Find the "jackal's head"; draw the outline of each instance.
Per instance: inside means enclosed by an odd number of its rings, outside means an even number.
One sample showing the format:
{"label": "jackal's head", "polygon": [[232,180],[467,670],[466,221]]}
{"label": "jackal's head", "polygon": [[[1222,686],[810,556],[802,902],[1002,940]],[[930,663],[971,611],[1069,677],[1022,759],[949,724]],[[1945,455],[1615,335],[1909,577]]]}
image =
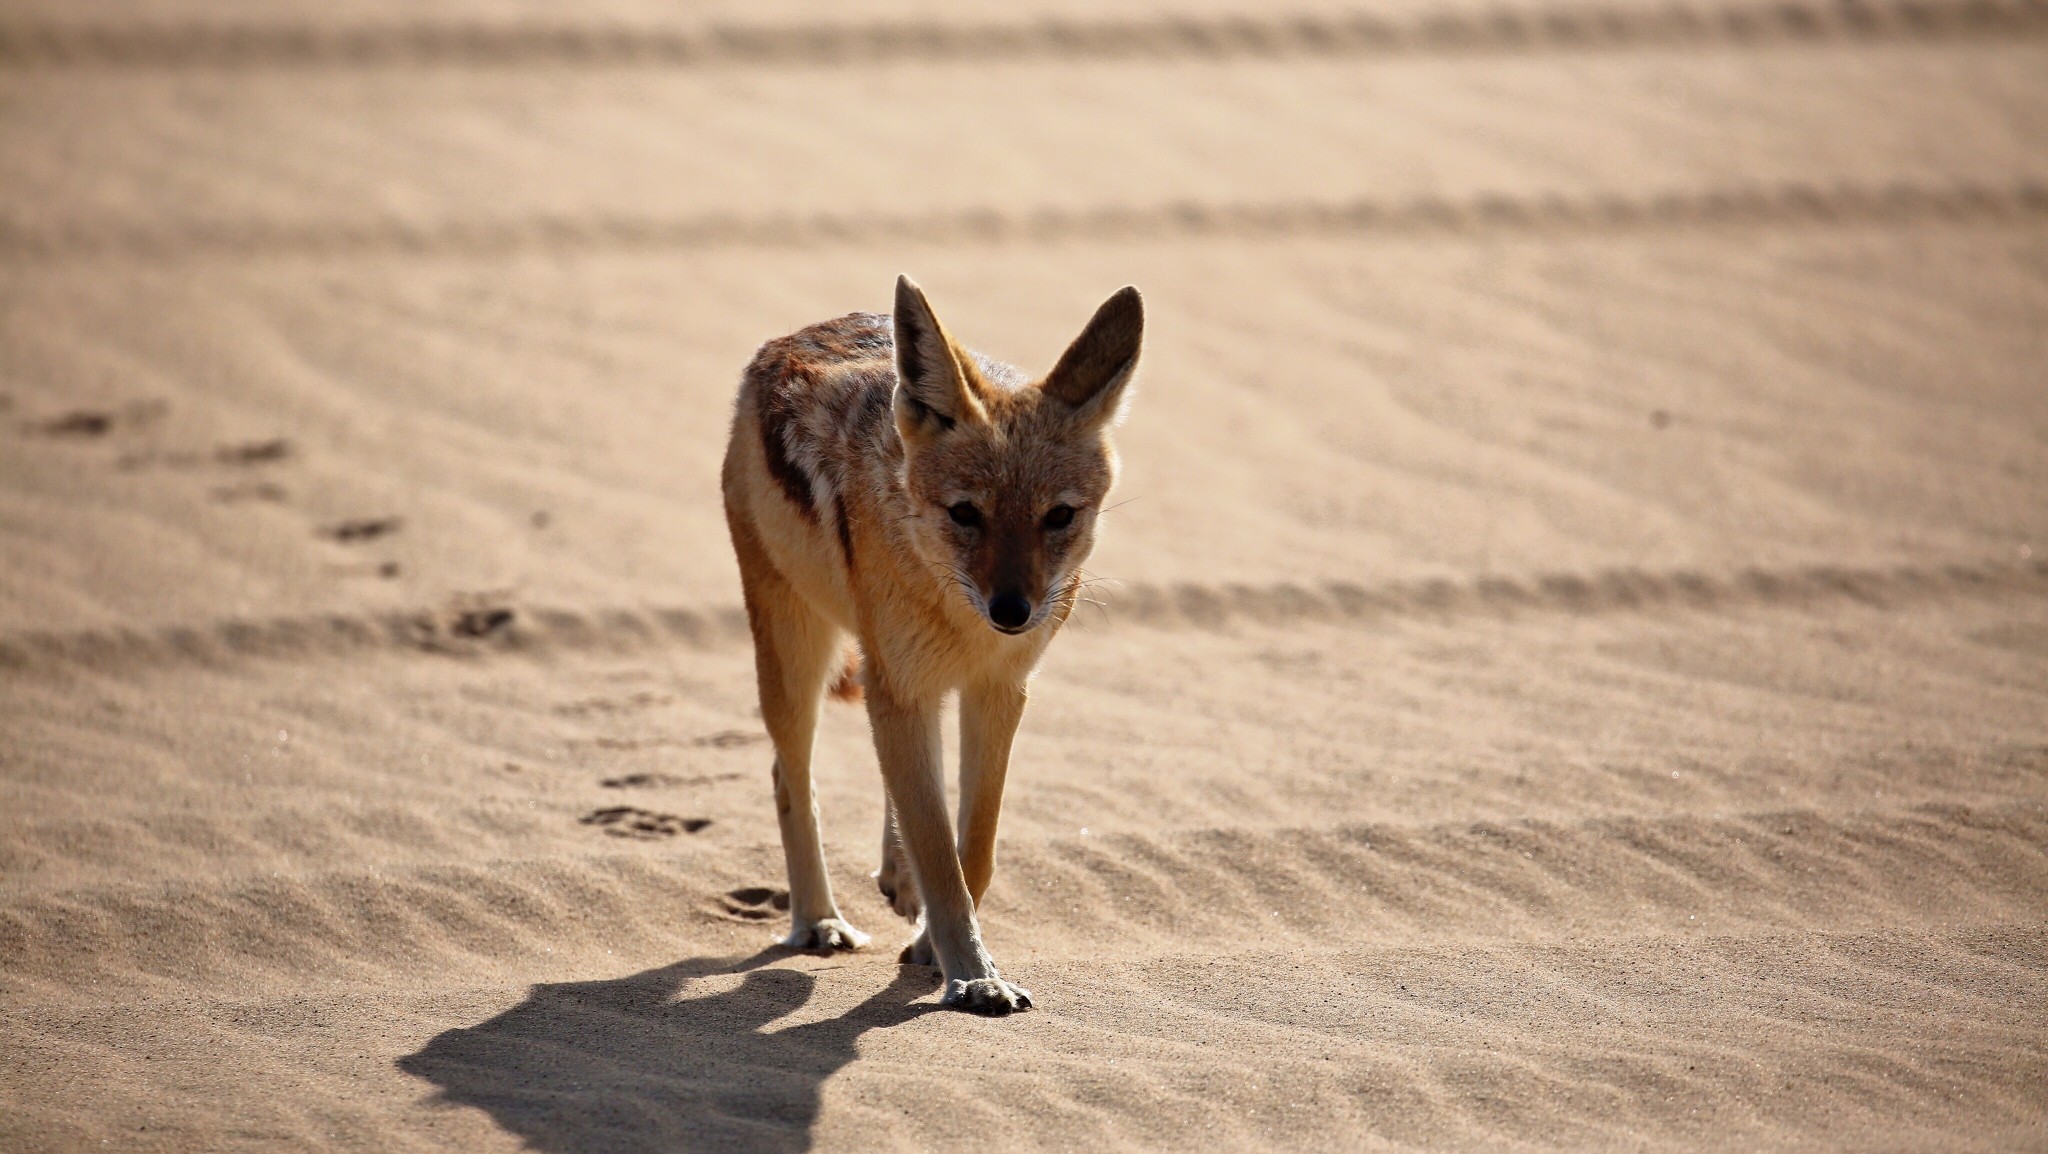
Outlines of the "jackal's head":
{"label": "jackal's head", "polygon": [[1109,437],[1139,358],[1143,327],[1142,301],[1136,289],[1127,286],[1108,298],[1044,379],[1026,384],[991,379],[975,356],[956,344],[936,319],[922,291],[907,278],[898,278],[893,321],[897,377],[893,416],[904,447],[906,489],[914,507],[906,527],[915,548],[939,580],[953,583],[995,630],[1016,635],[1036,627],[1076,596],[1080,565],[1092,549],[1097,518],[1115,477],[1116,459]]}

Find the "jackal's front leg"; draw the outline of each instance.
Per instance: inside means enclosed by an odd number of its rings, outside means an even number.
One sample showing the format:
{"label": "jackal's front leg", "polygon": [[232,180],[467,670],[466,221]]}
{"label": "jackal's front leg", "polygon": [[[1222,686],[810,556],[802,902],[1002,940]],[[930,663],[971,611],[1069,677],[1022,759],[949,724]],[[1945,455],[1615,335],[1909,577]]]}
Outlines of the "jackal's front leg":
{"label": "jackal's front leg", "polygon": [[1021,683],[998,682],[968,686],[962,690],[960,715],[961,747],[960,755],[959,854],[968,890],[978,911],[992,878],[995,864],[995,842],[1011,747],[1026,704],[1026,686]]}
{"label": "jackal's front leg", "polygon": [[743,582],[756,649],[757,671],[763,720],[774,745],[773,788],[790,890],[791,930],[784,943],[797,949],[852,950],[866,946],[869,937],[846,921],[838,910],[826,868],[811,772],[813,744],[826,677],[841,645],[841,635],[796,595],[756,549],[750,551],[751,537],[736,528]]}
{"label": "jackal's front leg", "polygon": [[[958,854],[971,899],[978,912],[994,872],[996,835],[1011,746],[1025,705],[1026,689],[1022,683],[997,682],[967,686],[961,693],[960,797],[958,815]],[[916,920],[920,910],[916,886],[911,884],[909,866],[901,863],[902,853],[893,806],[885,816],[882,867],[875,876],[882,891],[899,913]],[[932,960],[928,938],[921,936],[906,950],[907,959],[926,965]]]}
{"label": "jackal's front leg", "polygon": [[938,702],[902,702],[886,685],[886,676],[878,669],[868,682],[867,701],[881,768],[897,820],[900,843],[918,887],[924,907],[925,926],[913,950],[922,945],[941,970],[945,981],[944,1004],[983,1013],[1004,1014],[1030,1006],[1030,993],[1001,979],[981,940],[974,905],[947,820],[941,768]]}

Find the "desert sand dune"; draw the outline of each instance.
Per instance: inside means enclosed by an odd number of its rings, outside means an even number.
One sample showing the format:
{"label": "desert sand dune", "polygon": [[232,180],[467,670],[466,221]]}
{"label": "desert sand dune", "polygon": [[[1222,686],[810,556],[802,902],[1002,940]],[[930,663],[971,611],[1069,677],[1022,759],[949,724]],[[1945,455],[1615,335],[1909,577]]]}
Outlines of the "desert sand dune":
{"label": "desert sand dune", "polygon": [[[0,1150],[2048,1149],[2048,299],[2048,28],[2038,4],[1388,6],[1044,3],[982,12],[918,3],[551,7],[485,0],[447,6],[93,2],[0,10]],[[884,306],[895,273],[913,272],[968,343],[1041,369],[1108,288],[1144,287],[1152,334],[1091,598],[1042,670],[1018,745],[986,927],[995,958],[1040,1004],[1003,1021],[944,1011],[872,882],[882,797],[862,713],[828,706],[818,779],[833,884],[875,950],[826,958],[771,947],[787,901],[747,638],[715,483],[736,374],[758,342],[823,317]]]}

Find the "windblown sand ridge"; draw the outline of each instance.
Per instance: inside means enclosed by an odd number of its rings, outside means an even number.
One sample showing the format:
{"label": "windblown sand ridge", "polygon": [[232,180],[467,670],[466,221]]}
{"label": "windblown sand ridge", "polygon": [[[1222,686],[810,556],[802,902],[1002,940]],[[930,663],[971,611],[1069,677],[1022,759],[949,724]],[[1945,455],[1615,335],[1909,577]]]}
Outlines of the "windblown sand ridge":
{"label": "windblown sand ridge", "polygon": [[[1496,575],[1462,582],[1444,578],[1369,586],[1353,582],[1202,585],[1115,582],[1089,590],[1089,610],[1137,624],[1164,627],[1216,627],[1236,620],[1268,623],[1468,617],[1512,618],[1525,613],[1596,614],[1674,608],[1727,611],[1778,605],[1801,607],[1847,603],[1885,607],[2048,595],[2048,561],[1867,569],[1827,566],[1775,572],[1756,568],[1723,577],[1692,571],[1657,573],[1623,569],[1588,574],[1545,574],[1527,581]],[[32,629],[0,637],[0,665],[28,670],[66,663],[103,671],[192,663],[217,665],[242,657],[309,659],[384,648],[460,656],[550,650],[621,652],[678,645],[709,649],[750,643],[743,607],[578,610],[519,606],[510,594],[460,596],[444,606],[363,616],[338,614],[65,632]]]}
{"label": "windblown sand ridge", "polygon": [[571,67],[880,64],[900,61],[1131,58],[1215,59],[1617,48],[1973,38],[2010,38],[2048,31],[2048,10],[2035,0],[1928,3],[1894,0],[1823,3],[1719,4],[1706,8],[1650,2],[1468,11],[1402,3],[1375,14],[1298,5],[1283,15],[1201,11],[1197,4],[1168,15],[1136,10],[1104,16],[1085,7],[1066,14],[1049,4],[1022,20],[966,20],[953,13],[878,12],[862,23],[859,4],[837,6],[832,19],[793,20],[760,4],[721,14],[715,5],[699,5],[679,22],[675,12],[634,13],[629,5],[587,7],[575,23],[547,14],[443,12],[438,19],[409,11],[385,12],[374,2],[333,5],[316,19],[286,22],[270,14],[252,18],[230,4],[158,5],[164,15],[138,27],[124,11],[117,20],[95,20],[89,4],[65,18],[0,25],[0,63],[65,67],[488,67],[554,65]]}
{"label": "windblown sand ridge", "polygon": [[[466,0],[429,18],[382,0],[310,8],[183,0],[136,13],[94,1],[0,17],[0,1148],[13,1149],[2048,1149],[2048,143],[2039,3],[1452,7],[1041,4],[984,21],[925,3],[702,5],[685,14],[614,0],[577,17],[501,0]],[[1019,741],[986,925],[994,955],[1039,1007],[1001,1022],[936,1011],[930,972],[894,964],[901,927],[873,888],[880,791],[860,710],[827,708],[818,781],[835,887],[877,950],[823,958],[767,948],[787,903],[747,640],[715,485],[735,374],[759,340],[883,299],[906,269],[970,344],[1042,368],[1106,289],[1143,286],[1151,337],[1093,600],[1052,650]]]}

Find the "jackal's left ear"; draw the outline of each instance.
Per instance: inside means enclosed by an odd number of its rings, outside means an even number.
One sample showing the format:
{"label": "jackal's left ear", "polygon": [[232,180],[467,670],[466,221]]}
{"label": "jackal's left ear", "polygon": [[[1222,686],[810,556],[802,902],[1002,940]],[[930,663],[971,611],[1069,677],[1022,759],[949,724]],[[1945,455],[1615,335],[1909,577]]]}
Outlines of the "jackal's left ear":
{"label": "jackal's left ear", "polygon": [[1094,425],[1115,419],[1126,388],[1135,371],[1142,345],[1144,322],[1142,298],[1135,287],[1125,286],[1103,303],[1042,383],[1041,388],[1074,408],[1081,419]]}
{"label": "jackal's left ear", "polygon": [[986,419],[985,411],[971,391],[952,340],[939,323],[921,289],[906,276],[898,276],[893,315],[893,335],[898,381],[894,396],[894,410],[899,429],[905,436],[928,435],[953,428],[956,422],[977,423]]}

